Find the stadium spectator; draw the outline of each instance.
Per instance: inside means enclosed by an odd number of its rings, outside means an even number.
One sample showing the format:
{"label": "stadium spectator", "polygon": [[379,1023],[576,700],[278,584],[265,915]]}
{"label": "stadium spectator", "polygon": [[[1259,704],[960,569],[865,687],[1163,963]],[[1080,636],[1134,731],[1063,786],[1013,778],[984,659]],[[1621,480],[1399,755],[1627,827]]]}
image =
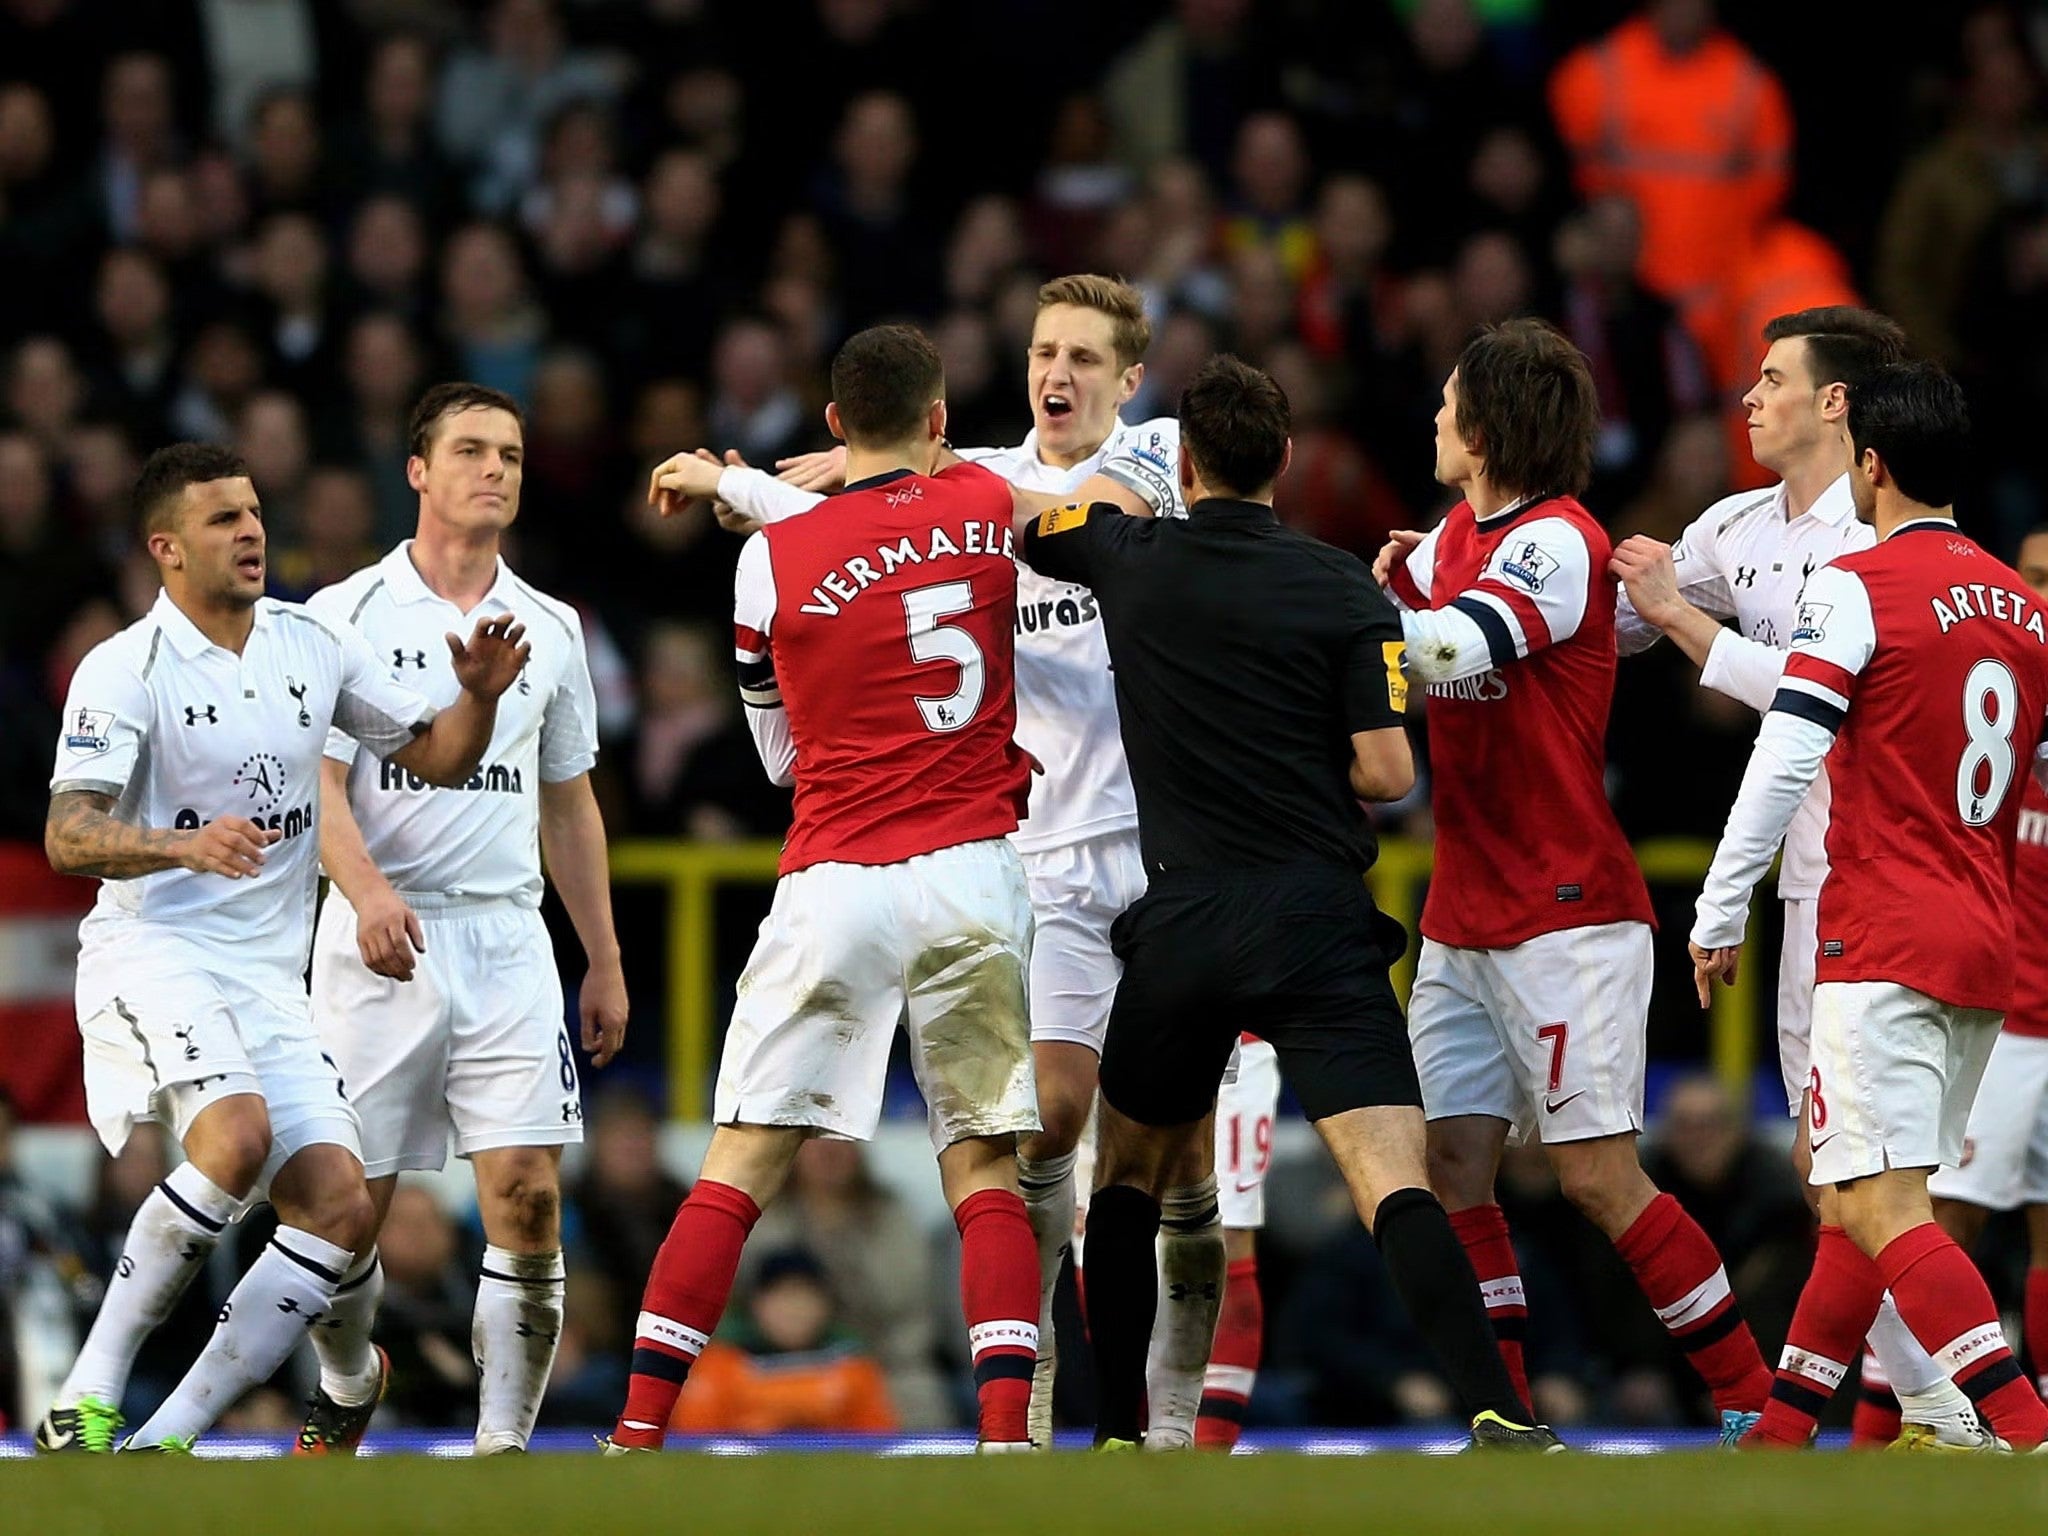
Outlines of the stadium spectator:
{"label": "stadium spectator", "polygon": [[[1647,285],[1676,303],[1703,343],[1711,343],[1702,317],[1717,303],[1725,275],[1759,228],[1782,207],[1790,183],[1793,122],[1784,90],[1776,76],[1716,20],[1713,0],[1651,0],[1632,19],[1568,56],[1549,81],[1549,99],[1559,132],[1570,152],[1579,189],[1588,198],[1616,192],[1637,202],[1645,234],[1639,272]],[[1780,302],[1772,313],[1798,306]]]}
{"label": "stadium spectator", "polygon": [[[933,1239],[902,1200],[875,1179],[859,1143],[815,1138],[799,1154],[787,1189],[757,1227],[766,1254],[795,1247],[814,1255],[818,1271],[835,1299],[839,1324],[882,1369],[895,1416],[907,1428],[929,1428],[951,1423],[953,1414],[947,1391],[934,1364],[941,1316],[934,1310]],[[767,1257],[755,1269],[751,1283],[755,1302],[771,1284],[773,1258]]]}
{"label": "stadium spectator", "polygon": [[675,1410],[672,1427],[688,1433],[726,1432],[757,1435],[797,1431],[885,1431],[899,1427],[885,1374],[839,1320],[835,1293],[817,1259],[799,1248],[768,1253],[760,1262],[755,1283],[731,1329],[703,1351]]}

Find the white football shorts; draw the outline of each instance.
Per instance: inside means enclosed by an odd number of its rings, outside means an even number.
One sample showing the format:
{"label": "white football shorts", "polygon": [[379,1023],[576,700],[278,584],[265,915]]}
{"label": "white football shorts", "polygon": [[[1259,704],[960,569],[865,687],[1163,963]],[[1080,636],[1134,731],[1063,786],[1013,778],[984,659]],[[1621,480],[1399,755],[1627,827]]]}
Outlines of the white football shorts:
{"label": "white football shorts", "polygon": [[1646,1019],[1652,978],[1652,937],[1647,923],[1627,922],[1554,931],[1502,950],[1462,949],[1424,939],[1409,1006],[1409,1029],[1428,1119],[1484,1114],[1510,1123],[1509,1142],[1518,1144],[1537,1134],[1546,1145],[1642,1130],[1644,1104]]}
{"label": "white football shorts", "polygon": [[1810,1183],[1826,1185],[1876,1174],[1888,1168],[1940,1168],[1961,1162],[1973,1102],[2000,1033],[2002,1014],[1952,1007],[1895,982],[1823,982],[1815,990],[1808,1132],[1813,1161]]}
{"label": "white football shorts", "polygon": [[115,936],[88,937],[79,956],[75,995],[83,1046],[88,1118],[110,1153],[118,1153],[138,1121],[167,1123],[182,1142],[198,1112],[231,1093],[258,1091],[266,1103],[273,1147],[258,1189],[296,1152],[313,1144],[336,1144],[361,1157],[359,1124],[335,1062],[322,1052],[301,978],[287,972],[251,972],[230,953],[217,953],[169,932],[133,924]]}
{"label": "white football shorts", "polygon": [[1281,1084],[1277,1054],[1272,1044],[1248,1035],[1240,1040],[1238,1068],[1234,1081],[1227,1076],[1218,1093],[1215,1126],[1215,1170],[1223,1227],[1256,1231],[1264,1226],[1264,1187],[1272,1156],[1273,1130]]}
{"label": "white football shorts", "polygon": [[374,974],[359,957],[356,912],[332,887],[317,921],[312,949],[312,1013],[324,1046],[338,1065],[361,1120],[366,1176],[445,1167],[451,1136],[460,1157],[495,1148],[557,1146],[582,1140],[582,1108],[577,1062],[550,938],[539,912],[507,897],[459,901],[408,894],[426,939],[409,983]]}
{"label": "white football shorts", "polygon": [[1029,982],[1032,1039],[1077,1043],[1101,1054],[1108,1017],[1122,969],[1110,946],[1110,925],[1145,892],[1147,883],[1136,831],[1127,829],[1055,848],[1021,854],[1036,925]]}
{"label": "white football shorts", "polygon": [[1781,1074],[1791,1117],[1800,1116],[1803,1098],[1809,1086],[1813,995],[1817,957],[1817,898],[1789,898],[1783,901],[1783,935],[1777,986],[1777,1034]]}
{"label": "white football shorts", "polygon": [[904,1026],[936,1151],[964,1138],[1039,1130],[1025,986],[1032,955],[1032,913],[1020,858],[1005,840],[983,840],[942,849],[883,867],[824,862],[782,877],[743,976],[721,1057],[713,1108],[716,1122],[808,1127],[838,1138],[870,1140],[879,1122],[893,1033]]}
{"label": "white football shorts", "polygon": [[2048,1204],[2048,1037],[2017,1034],[2002,1029],[1994,1044],[1967,1123],[1962,1155],[1957,1166],[1940,1168],[1930,1179],[1929,1192],[1938,1198],[1960,1200],[1995,1211],[2013,1210],[2023,1205]]}

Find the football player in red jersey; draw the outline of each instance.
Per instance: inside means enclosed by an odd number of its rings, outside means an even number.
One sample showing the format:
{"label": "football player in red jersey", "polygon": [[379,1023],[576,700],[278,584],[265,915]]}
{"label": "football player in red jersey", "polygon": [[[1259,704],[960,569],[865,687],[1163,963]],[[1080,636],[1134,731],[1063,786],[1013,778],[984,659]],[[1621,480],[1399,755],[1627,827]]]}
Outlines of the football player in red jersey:
{"label": "football player in red jersey", "polygon": [[[1961,1165],[1941,1169],[1928,1180],[1937,1220],[1967,1249],[1981,1233],[1990,1212],[2024,1208],[2030,1249],[2024,1301],[2024,1335],[2039,1383],[2048,1379],[2048,898],[2048,794],[2032,774],[2022,782],[2013,896],[2017,965],[2015,995],[1970,1114]],[[2019,547],[2016,563],[2020,576],[2043,604],[2048,604],[2048,525],[2030,531]]]}
{"label": "football player in red jersey", "polygon": [[974,1363],[983,1448],[1028,1449],[1026,1418],[1039,1318],[1035,1245],[1017,1181],[1016,1137],[1037,1127],[1025,992],[1033,923],[1022,866],[1007,840],[1024,808],[1031,764],[1014,742],[1013,654],[1016,580],[1010,487],[979,467],[959,463],[935,474],[946,424],[941,363],[928,339],[910,327],[879,326],[852,337],[834,360],[828,424],[848,445],[848,484],[828,512],[771,526],[745,545],[735,585],[740,687],[765,768],[797,791],[774,902],[744,975],[720,1062],[713,1137],[698,1178],[652,1268],[636,1330],[628,1399],[605,1452],[658,1449],[690,1367],[723,1314],[744,1239],[809,1135],[870,1138],[879,1118],[892,1037],[904,1022],[948,1201],[962,1235],[961,1289]]}
{"label": "football player in red jersey", "polygon": [[1510,1368],[1526,1397],[1521,1341],[1527,1315],[1518,1263],[1492,1186],[1506,1142],[1539,1133],[1566,1195],[1614,1244],[1668,1332],[1709,1386],[1727,1438],[1753,1424],[1771,1382],[1710,1237],[1642,1172],[1635,1145],[1643,1120],[1645,1026],[1651,979],[1651,909],[1643,878],[1604,794],[1605,739],[1616,665],[1616,587],[1606,532],[1575,498],[1589,477],[1597,408],[1587,361],[1558,331],[1540,321],[1520,320],[1484,330],[1466,347],[1446,385],[1436,433],[1437,478],[1466,496],[1429,535],[1396,534],[1375,568],[1402,607],[1410,672],[1428,686],[1437,859],[1421,923],[1424,939],[1408,1016],[1429,1122],[1431,1178],[1471,1258]]}
{"label": "football player in red jersey", "polygon": [[1840,1228],[1825,1228],[1764,1419],[1746,1443],[1803,1443],[1889,1291],[1907,1325],[2003,1439],[2032,1448],[2048,1436],[2048,1412],[2007,1348],[1989,1290],[1964,1253],[1933,1219],[1928,1174],[1960,1160],[1971,1105],[2014,990],[2013,874],[2021,793],[2048,711],[2048,614],[2018,575],[1958,532],[1951,505],[1962,478],[1969,418],[1960,389],[1936,366],[1919,362],[1884,369],[1850,392],[1853,495],[1879,543],[1817,570],[1809,580],[1784,674],[1699,901],[1690,946],[1703,1005],[1713,977],[1732,977],[1740,956],[1750,895],[1825,759],[1834,795],[1820,899],[1808,1130],[1814,1182],[1833,1185]]}

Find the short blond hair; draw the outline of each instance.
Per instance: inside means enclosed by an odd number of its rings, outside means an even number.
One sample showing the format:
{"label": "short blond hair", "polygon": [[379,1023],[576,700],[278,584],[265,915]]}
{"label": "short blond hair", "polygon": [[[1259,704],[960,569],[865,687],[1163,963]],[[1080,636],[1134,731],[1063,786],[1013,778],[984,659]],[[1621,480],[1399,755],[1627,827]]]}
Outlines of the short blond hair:
{"label": "short blond hair", "polygon": [[1142,360],[1151,340],[1151,327],[1145,315],[1143,297],[1137,288],[1121,279],[1095,274],[1073,274],[1054,279],[1041,286],[1038,293],[1038,311],[1064,304],[1100,312],[1112,321],[1112,343],[1120,366],[1128,367]]}

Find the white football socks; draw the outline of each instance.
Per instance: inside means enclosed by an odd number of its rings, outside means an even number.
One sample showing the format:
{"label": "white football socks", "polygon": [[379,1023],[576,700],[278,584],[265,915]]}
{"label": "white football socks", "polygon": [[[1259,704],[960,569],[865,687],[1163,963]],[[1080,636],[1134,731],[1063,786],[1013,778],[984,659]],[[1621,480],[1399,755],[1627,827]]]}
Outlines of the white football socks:
{"label": "white football socks", "polygon": [[304,1230],[284,1224],[276,1233],[223,1305],[218,1323],[207,1345],[176,1389],[129,1443],[133,1449],[148,1449],[171,1437],[190,1440],[211,1426],[250,1386],[267,1380],[311,1329],[329,1313],[337,1286],[354,1259],[348,1250]]}
{"label": "white football socks", "polygon": [[119,1261],[86,1340],[54,1401],[56,1407],[73,1407],[86,1395],[119,1406],[141,1345],[152,1330],[162,1323],[214,1250],[225,1227],[240,1216],[245,1203],[217,1186],[189,1160],[171,1172],[144,1200],[134,1216]]}
{"label": "white football socks", "polygon": [[320,1366],[320,1389],[336,1404],[355,1407],[369,1401],[378,1390],[379,1367],[371,1337],[373,1324],[384,1290],[384,1276],[375,1246],[367,1254],[355,1260],[338,1285],[328,1314],[312,1331],[311,1337]]}
{"label": "white football socks", "polygon": [[1147,1367],[1148,1414],[1145,1447],[1156,1451],[1191,1447],[1226,1278],[1227,1258],[1218,1205],[1218,1185],[1213,1175],[1196,1185],[1166,1191],[1162,1199],[1158,1242],[1159,1298]]}
{"label": "white football socks", "polygon": [[472,1348],[480,1383],[479,1417],[474,1449],[478,1455],[525,1449],[534,1428],[557,1349],[564,1319],[565,1266],[561,1250],[540,1254],[521,1254],[495,1246],[485,1248],[473,1317]]}
{"label": "white football socks", "polygon": [[1078,1152],[1071,1150],[1062,1155],[1044,1159],[1019,1158],[1019,1180],[1037,1250],[1040,1269],[1040,1306],[1038,1344],[1027,1424],[1031,1443],[1042,1448],[1052,1446],[1053,1392],[1057,1363],[1053,1302],[1062,1262],[1072,1244],[1077,1212],[1077,1196],[1074,1172]]}
{"label": "white football socks", "polygon": [[1867,1337],[1867,1345],[1878,1358],[1885,1375],[1900,1402],[1903,1422],[1921,1423],[1973,1411],[1970,1401],[1902,1320],[1890,1291],[1883,1294],[1878,1315]]}

